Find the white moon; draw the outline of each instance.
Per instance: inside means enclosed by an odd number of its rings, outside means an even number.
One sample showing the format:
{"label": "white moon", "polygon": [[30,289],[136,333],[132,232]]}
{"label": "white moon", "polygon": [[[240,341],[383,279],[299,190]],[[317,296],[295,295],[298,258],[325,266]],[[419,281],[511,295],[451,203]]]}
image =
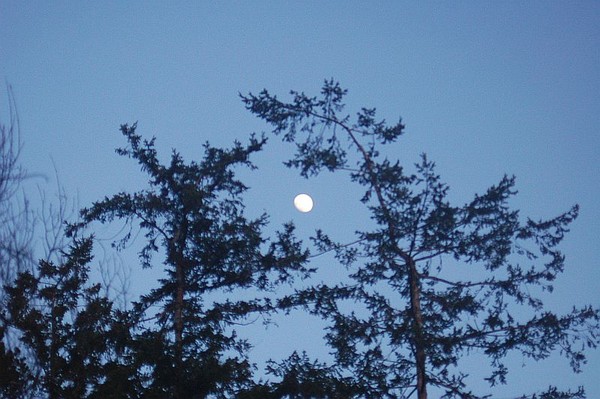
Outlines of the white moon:
{"label": "white moon", "polygon": [[312,199],[309,195],[305,194],[298,194],[294,199],[294,205],[298,211],[305,213],[310,212],[312,209],[314,204]]}

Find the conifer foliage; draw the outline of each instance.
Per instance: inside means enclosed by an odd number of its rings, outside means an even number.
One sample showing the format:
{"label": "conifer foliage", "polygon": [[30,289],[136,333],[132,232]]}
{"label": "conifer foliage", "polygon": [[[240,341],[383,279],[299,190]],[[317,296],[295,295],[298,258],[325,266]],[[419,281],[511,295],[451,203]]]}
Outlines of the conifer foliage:
{"label": "conifer foliage", "polygon": [[9,328],[18,334],[22,345],[4,352],[4,370],[8,370],[2,391],[8,397],[88,398],[101,397],[96,395],[105,382],[111,382],[106,373],[106,368],[121,361],[110,357],[110,333],[115,315],[110,301],[100,294],[101,284],[88,284],[89,264],[91,260],[92,238],[75,240],[61,264],[57,264],[47,261],[41,261],[35,275],[28,271],[20,273],[14,283],[6,287],[8,307],[2,312],[3,334]]}
{"label": "conifer foliage", "polygon": [[[52,261],[47,259],[23,269],[5,250],[0,258],[4,273],[0,312],[0,398],[111,398],[368,399],[487,398],[496,385],[511,383],[506,359],[512,352],[537,361],[559,352],[577,373],[585,362],[585,351],[599,345],[600,310],[589,305],[559,315],[543,303],[566,264],[559,246],[579,212],[577,205],[549,221],[526,218],[510,205],[516,193],[514,177],[507,176],[461,205],[450,203],[449,188],[437,173],[435,164],[423,154],[415,166],[406,166],[388,154],[405,132],[402,122],[390,125],[377,118],[375,109],[362,108],[354,117],[344,112],[346,91],[333,81],[326,81],[318,98],[295,92],[287,103],[266,91],[241,97],[248,110],[274,127],[272,132],[296,149],[286,164],[308,179],[326,170],[359,187],[372,223],[360,226],[352,243],[338,242],[322,228],[311,238],[319,254],[332,253],[339,281],[313,281],[314,264],[290,223],[266,237],[267,214],[248,218],[243,201],[247,186],[235,175],[239,168],[256,169],[250,158],[265,147],[267,138],[251,135],[246,145],[236,141],[230,149],[207,145],[197,161],[186,162],[176,150],[162,163],[154,138],[147,140],[137,133],[137,124],[120,126],[127,144],[116,153],[136,161],[148,180],[143,189],[107,196],[81,211],[79,220],[66,225],[71,245]],[[324,336],[332,361],[315,361],[291,342],[289,358],[271,360],[259,377],[252,362],[250,342],[240,336],[243,325],[258,318],[301,309],[327,322]],[[115,250],[127,249],[138,234],[140,275],[148,268],[159,268],[162,276],[137,299],[121,308],[107,296],[110,291],[93,279],[93,229],[102,223],[123,227],[113,243]],[[489,391],[474,392],[462,361],[471,355],[487,358]],[[522,399],[584,399],[583,387],[549,387],[513,395]],[[0,207],[0,221],[10,217],[10,207]],[[22,176],[7,170],[0,170],[0,176]],[[276,290],[284,284],[293,286],[282,294]],[[0,168],[14,168],[15,162],[0,163]]]}
{"label": "conifer foliage", "polygon": [[[247,187],[235,177],[234,168],[239,166],[253,167],[248,157],[262,148],[267,139],[252,136],[248,145],[244,146],[237,141],[232,149],[219,149],[206,144],[204,156],[200,162],[185,163],[179,153],[173,151],[169,165],[161,165],[153,140],[144,140],[136,132],[136,126],[123,125],[120,130],[128,142],[128,147],[116,150],[118,154],[135,159],[149,176],[148,189],[133,193],[123,192],[95,203],[81,212],[82,222],[71,227],[71,233],[95,221],[107,223],[120,218],[128,224],[137,224],[145,233],[145,243],[139,255],[142,267],[152,267],[153,254],[159,252],[163,257],[166,277],[160,280],[159,286],[141,297],[134,307],[134,320],[145,320],[145,325],[137,325],[141,332],[133,339],[137,362],[145,374],[146,397],[200,398],[211,397],[230,397],[251,382],[252,367],[246,355],[249,344],[237,337],[232,325],[252,313],[273,311],[269,299],[263,298],[242,300],[245,290],[271,290],[279,284],[291,282],[295,276],[306,277],[312,271],[304,266],[307,255],[294,237],[293,226],[288,224],[271,241],[263,238],[261,230],[267,222],[266,214],[251,220],[244,216],[241,196]],[[132,238],[129,233],[114,244],[120,248]]]}
{"label": "conifer foliage", "polygon": [[[486,355],[491,366],[487,380],[491,386],[505,383],[508,371],[503,361],[509,353],[516,352],[539,361],[557,350],[567,358],[576,373],[585,359],[583,349],[598,345],[599,310],[587,305],[559,315],[547,309],[536,293],[552,290],[555,278],[564,270],[565,259],[558,246],[578,212],[577,206],[550,220],[523,219],[510,205],[510,199],[516,194],[514,177],[506,176],[486,191],[464,204],[454,205],[448,199],[449,188],[436,172],[434,163],[423,155],[411,173],[397,160],[387,156],[386,147],[399,140],[405,131],[402,122],[390,125],[376,117],[375,109],[362,108],[354,118],[344,112],[344,91],[336,81],[325,81],[320,97],[312,97],[292,90],[290,102],[282,101],[267,91],[241,96],[247,109],[273,126],[273,133],[295,146],[295,155],[285,163],[307,178],[325,171],[348,175],[350,182],[364,187],[362,201],[370,211],[374,226],[358,231],[355,244],[337,243],[319,229],[314,239],[320,250],[334,252],[339,262],[348,268],[352,284],[322,284],[303,290],[285,300],[285,306],[302,306],[330,322],[326,338],[334,353],[338,370],[353,377],[356,385],[363,388],[354,397],[377,398],[428,398],[428,388],[434,387],[446,398],[482,398],[470,390],[460,366],[462,358],[473,352]],[[551,387],[534,398],[577,398],[583,396],[582,390],[563,392]],[[365,311],[348,310],[348,303],[360,303]]]}

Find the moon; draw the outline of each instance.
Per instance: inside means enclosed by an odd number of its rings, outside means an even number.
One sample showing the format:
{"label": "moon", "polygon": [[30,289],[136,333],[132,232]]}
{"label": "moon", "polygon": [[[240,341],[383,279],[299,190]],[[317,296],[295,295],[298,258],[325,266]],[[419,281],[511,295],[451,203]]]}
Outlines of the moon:
{"label": "moon", "polygon": [[312,199],[309,195],[305,194],[298,194],[294,199],[294,205],[298,211],[305,213],[309,212],[312,210],[314,203]]}

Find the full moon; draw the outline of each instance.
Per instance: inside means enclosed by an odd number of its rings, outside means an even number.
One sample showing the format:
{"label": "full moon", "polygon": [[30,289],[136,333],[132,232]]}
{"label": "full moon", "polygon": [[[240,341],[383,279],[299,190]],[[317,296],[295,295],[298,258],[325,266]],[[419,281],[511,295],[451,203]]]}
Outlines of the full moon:
{"label": "full moon", "polygon": [[309,195],[305,194],[298,194],[294,199],[294,205],[298,211],[305,213],[309,212],[312,210],[313,206],[313,201],[311,197]]}

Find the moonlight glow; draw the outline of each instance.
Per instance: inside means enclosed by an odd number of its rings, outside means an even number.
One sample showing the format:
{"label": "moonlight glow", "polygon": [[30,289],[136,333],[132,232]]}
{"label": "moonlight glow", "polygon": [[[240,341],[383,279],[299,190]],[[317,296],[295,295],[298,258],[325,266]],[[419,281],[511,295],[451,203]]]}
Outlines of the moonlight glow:
{"label": "moonlight glow", "polygon": [[298,211],[305,213],[309,212],[312,210],[313,206],[313,201],[311,197],[309,195],[305,194],[298,194],[294,199],[294,205]]}

